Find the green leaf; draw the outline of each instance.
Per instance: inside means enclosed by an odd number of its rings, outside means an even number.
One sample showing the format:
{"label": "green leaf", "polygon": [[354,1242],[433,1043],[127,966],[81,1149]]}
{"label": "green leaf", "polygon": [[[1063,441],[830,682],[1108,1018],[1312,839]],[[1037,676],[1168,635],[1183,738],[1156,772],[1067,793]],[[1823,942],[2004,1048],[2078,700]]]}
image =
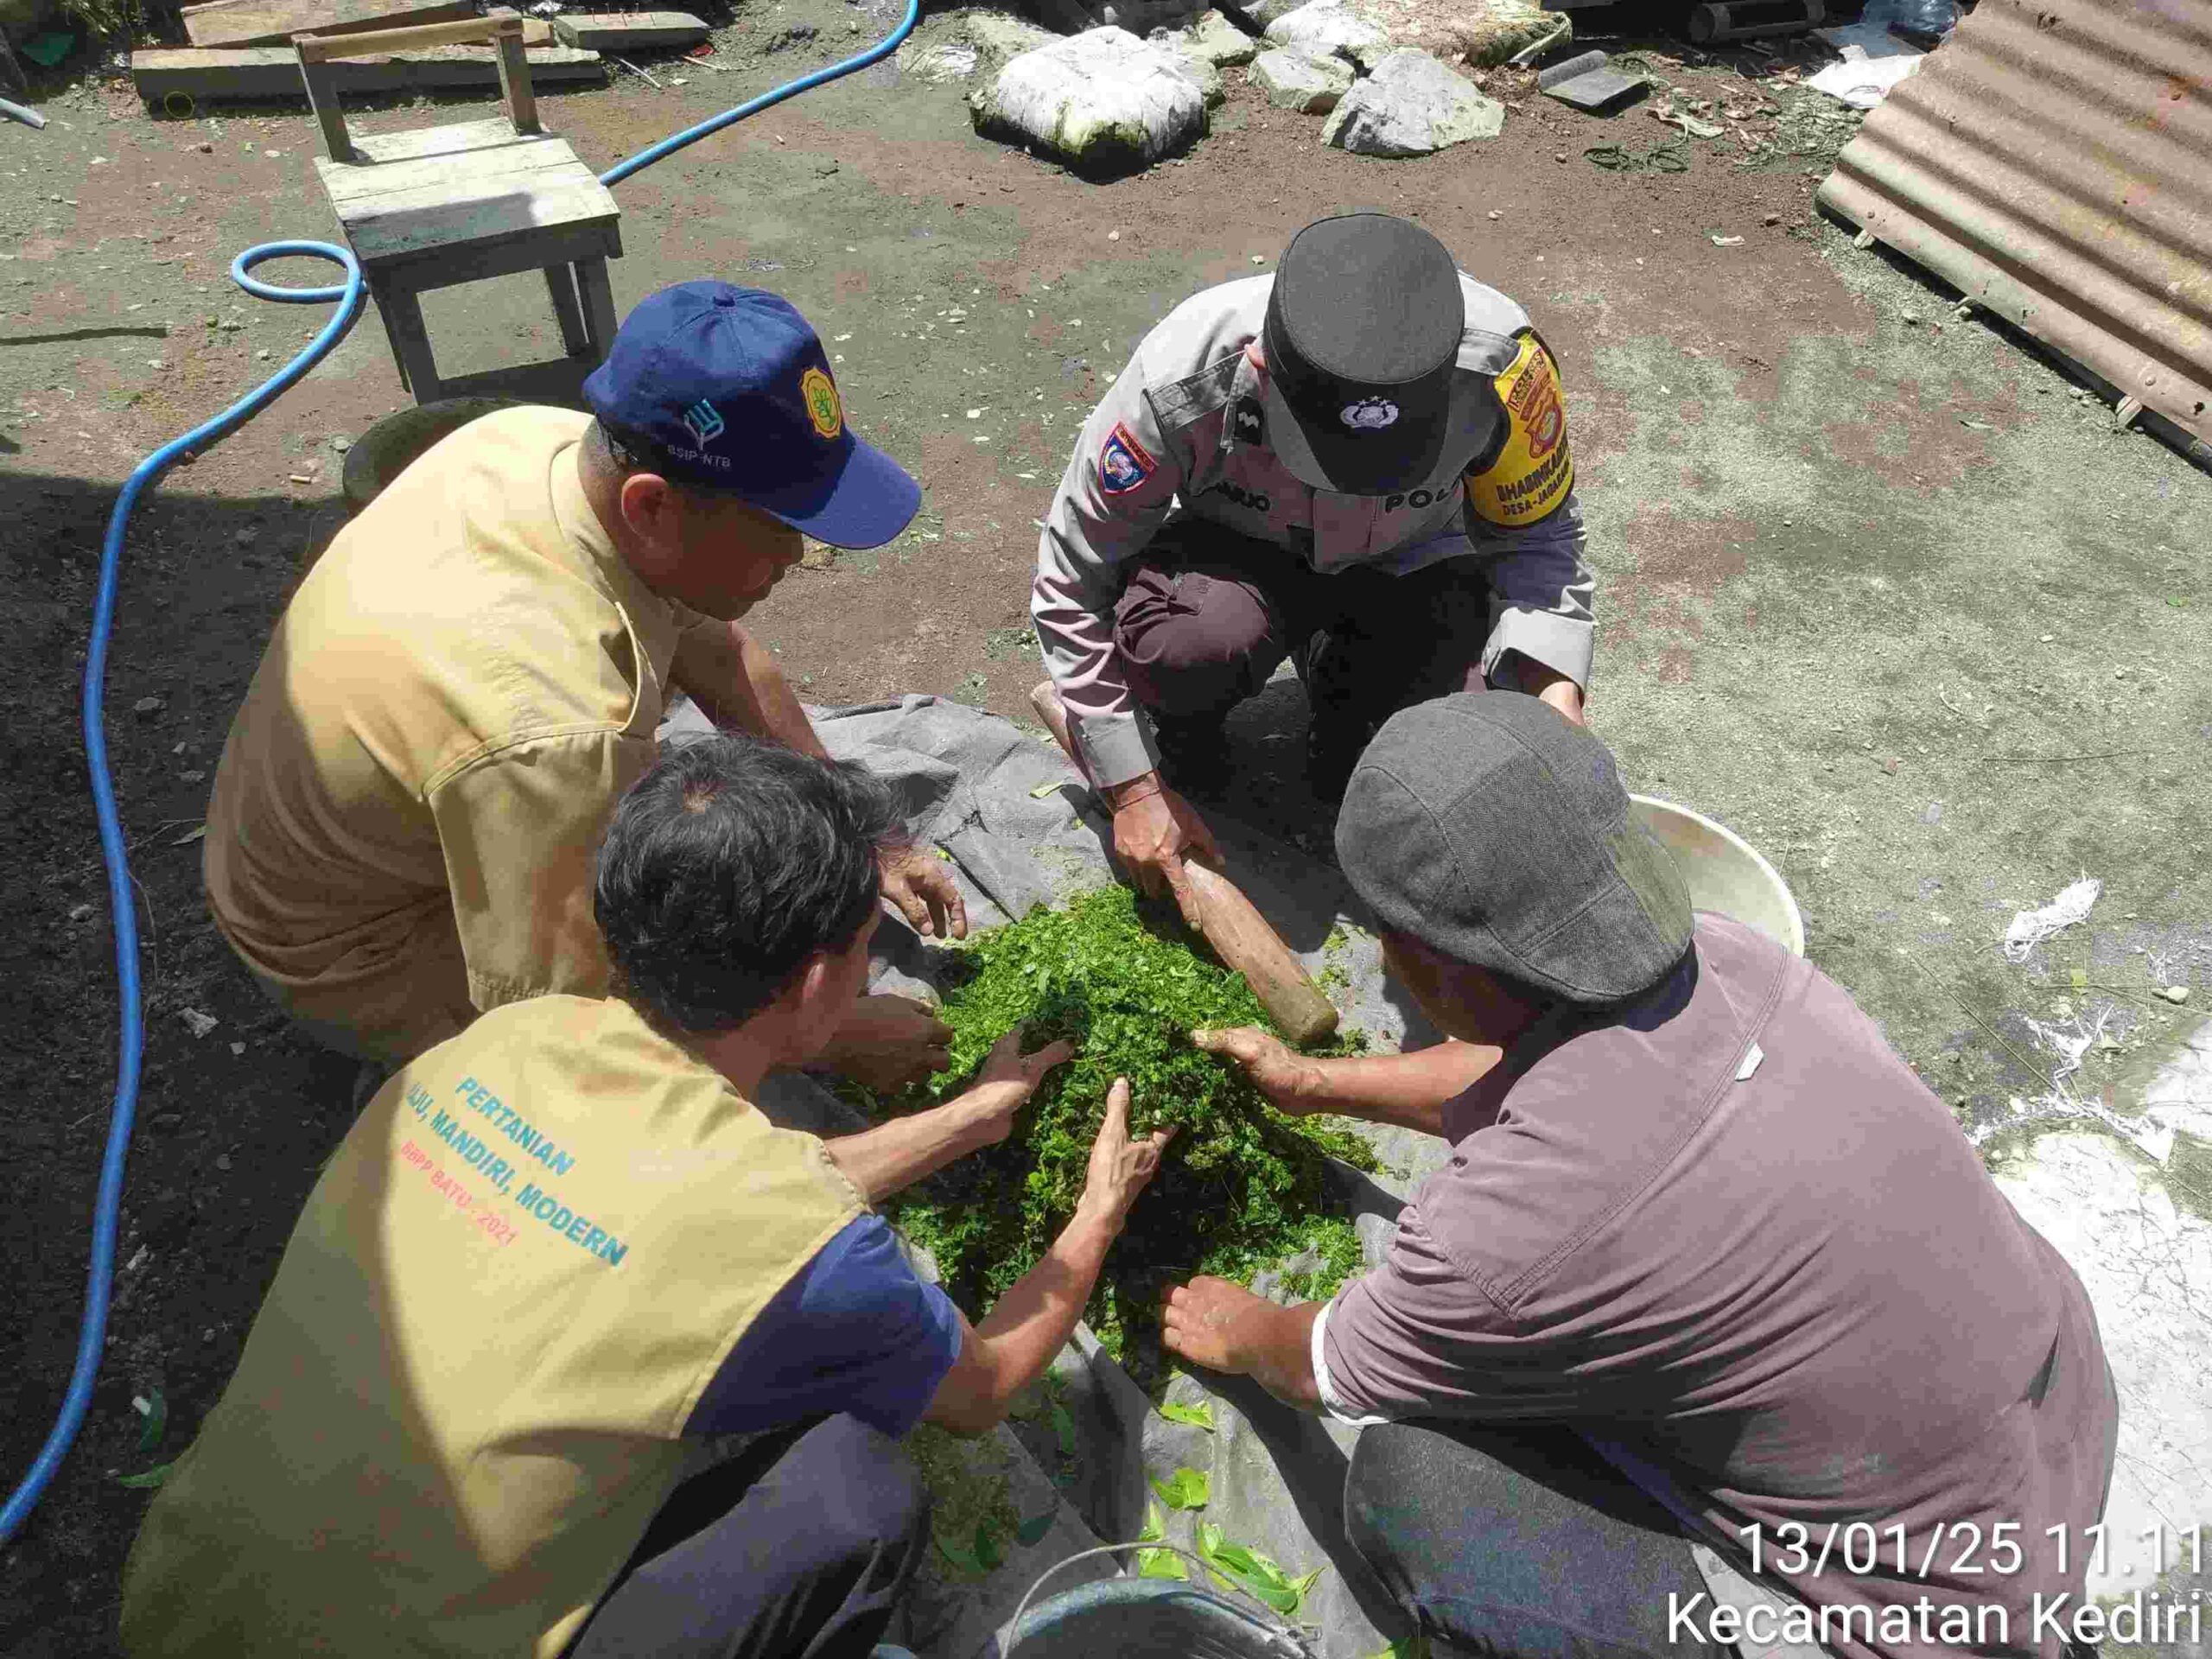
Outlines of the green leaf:
{"label": "green leaf", "polygon": [[1005,1559],[1002,1542],[988,1522],[978,1522],[976,1533],[974,1554],[977,1563],[985,1572],[995,1571]]}
{"label": "green leaf", "polygon": [[143,1417],[138,1449],[141,1453],[151,1452],[158,1446],[166,1431],[168,1414],[165,1394],[156,1386],[143,1399],[133,1398],[133,1408]]}
{"label": "green leaf", "polygon": [[132,1489],[157,1489],[163,1485],[174,1468],[174,1462],[166,1462],[138,1474],[118,1478],[118,1484]]}
{"label": "green leaf", "polygon": [[1074,1457],[1077,1448],[1076,1429],[1072,1416],[1065,1406],[1055,1399],[1050,1408],[1050,1415],[1060,1454],[1064,1457]]}
{"label": "green leaf", "polygon": [[1052,780],[1033,788],[1029,792],[1033,798],[1042,798],[1066,786],[1066,780]]}
{"label": "green leaf", "polygon": [[1204,1509],[1210,1500],[1210,1479],[1205,1472],[1188,1466],[1178,1467],[1166,1483],[1152,1477],[1148,1484],[1170,1509],[1186,1511]]}
{"label": "green leaf", "polygon": [[[1188,1573],[1180,1557],[1170,1550],[1146,1550],[1138,1553],[1139,1576],[1142,1578],[1169,1579],[1187,1581]],[[1156,1503],[1147,1504],[1147,1520],[1139,1539],[1143,1542],[1160,1542],[1165,1540],[1165,1522],[1160,1506]]]}
{"label": "green leaf", "polygon": [[1320,1568],[1294,1581],[1272,1559],[1251,1548],[1226,1540],[1217,1525],[1203,1522],[1198,1532],[1198,1554],[1216,1579],[1226,1586],[1245,1591],[1287,1618],[1296,1615],[1306,1594],[1320,1576]]}
{"label": "green leaf", "polygon": [[941,1554],[955,1567],[967,1573],[978,1576],[982,1576],[986,1570],[966,1545],[957,1545],[940,1535],[933,1535],[933,1540]]}
{"label": "green leaf", "polygon": [[1161,1415],[1169,1421],[1196,1427],[1211,1433],[1216,1429],[1210,1401],[1202,1401],[1193,1406],[1165,1402],[1159,1408]]}
{"label": "green leaf", "polygon": [[1044,1513],[1020,1522],[1015,1530],[1015,1540],[1025,1548],[1031,1547],[1041,1541],[1052,1529],[1055,1518],[1054,1512],[1049,1510]]}

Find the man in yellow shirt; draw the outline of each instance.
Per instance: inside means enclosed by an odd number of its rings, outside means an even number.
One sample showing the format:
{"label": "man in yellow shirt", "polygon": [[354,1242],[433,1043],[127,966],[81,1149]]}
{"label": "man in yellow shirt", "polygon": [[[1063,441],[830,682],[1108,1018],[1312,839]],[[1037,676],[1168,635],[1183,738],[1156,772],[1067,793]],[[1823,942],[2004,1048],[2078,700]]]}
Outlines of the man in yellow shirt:
{"label": "man in yellow shirt", "polygon": [[[1126,1083],[1111,1090],[1078,1207],[1046,1256],[975,1326],[908,1264],[874,1203],[999,1138],[1066,1043],[1024,1056],[1012,1031],[957,1099],[830,1142],[772,1125],[751,1103],[766,1071],[809,1062],[844,1019],[868,972],[889,797],[861,772],[740,735],[673,747],[621,801],[606,836],[594,894],[620,994],[604,1001],[550,994],[495,1009],[399,1071],[368,1104],[311,1194],[230,1384],[149,1509],[125,1574],[121,1634],[133,1659],[614,1659],[614,1656],[866,1655],[880,1637],[927,1535],[915,1474],[890,1441],[924,1421],[969,1435],[989,1430],[1068,1340],[1129,1206],[1156,1170],[1168,1132],[1131,1140]],[[739,1459],[683,1477],[702,1437],[754,1433]]]}
{"label": "man in yellow shirt", "polygon": [[[823,753],[789,685],[739,621],[801,556],[802,533],[838,546],[875,546],[899,534],[918,505],[918,486],[896,463],[850,433],[817,335],[793,308],[772,294],[701,281],[663,290],[633,310],[584,392],[592,414],[532,406],[471,423],[419,458],[340,534],[292,598],[232,728],[210,800],[204,866],[212,912],[223,934],[277,1001],[322,1041],[366,1059],[396,1064],[457,1033],[480,1012],[538,993],[602,994],[608,965],[588,904],[589,855],[618,798],[651,765],[665,705],[680,689],[715,721],[817,755]],[[827,1058],[883,1080],[941,1063],[944,1027],[902,999],[867,998]],[[885,843],[883,892],[923,933],[963,935],[965,917],[949,869],[902,842]]]}

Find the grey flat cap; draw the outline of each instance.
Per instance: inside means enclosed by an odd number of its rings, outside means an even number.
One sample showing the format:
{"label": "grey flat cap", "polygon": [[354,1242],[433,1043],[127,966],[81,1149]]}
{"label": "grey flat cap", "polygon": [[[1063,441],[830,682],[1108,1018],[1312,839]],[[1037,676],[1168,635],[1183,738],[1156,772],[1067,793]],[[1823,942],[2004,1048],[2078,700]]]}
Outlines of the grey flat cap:
{"label": "grey flat cap", "polygon": [[1678,964],[1692,942],[1692,909],[1685,883],[1665,849],[1633,817],[1611,753],[1601,741],[1532,696],[1497,690],[1443,697],[1401,711],[1384,724],[1356,766],[1335,829],[1338,860],[1351,885],[1389,928],[1412,935],[1448,958],[1482,968],[1520,986],[1580,1005],[1621,1002],[1655,986]]}

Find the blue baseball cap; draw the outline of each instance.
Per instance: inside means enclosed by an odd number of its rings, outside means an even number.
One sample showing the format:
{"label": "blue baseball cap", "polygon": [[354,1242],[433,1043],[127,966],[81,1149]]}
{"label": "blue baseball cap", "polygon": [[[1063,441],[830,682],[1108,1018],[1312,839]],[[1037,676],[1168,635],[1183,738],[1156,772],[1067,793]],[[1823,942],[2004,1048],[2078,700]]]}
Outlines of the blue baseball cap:
{"label": "blue baseball cap", "polygon": [[849,549],[875,547],[899,534],[918,510],[920,486],[896,461],[850,433],[819,336],[797,309],[774,293],[698,280],[663,289],[638,304],[620,326],[606,360],[583,384],[584,400],[611,436],[671,480],[734,495],[819,541]]}

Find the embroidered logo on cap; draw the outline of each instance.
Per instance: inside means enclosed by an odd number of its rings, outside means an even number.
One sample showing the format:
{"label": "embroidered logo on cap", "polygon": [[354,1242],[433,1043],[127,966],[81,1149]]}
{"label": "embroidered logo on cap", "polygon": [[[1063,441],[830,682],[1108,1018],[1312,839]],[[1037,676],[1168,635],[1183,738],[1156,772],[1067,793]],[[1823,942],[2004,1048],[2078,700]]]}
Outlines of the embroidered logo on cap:
{"label": "embroidered logo on cap", "polygon": [[824,439],[835,439],[842,431],[842,413],[840,396],[829,375],[818,367],[809,367],[801,377],[800,388],[813,429]]}
{"label": "embroidered logo on cap", "polygon": [[1381,397],[1370,397],[1347,406],[1341,410],[1340,417],[1344,425],[1353,431],[1364,432],[1381,430],[1393,425],[1399,417],[1400,410],[1396,404]]}
{"label": "embroidered logo on cap", "polygon": [[1123,423],[1116,423],[1102,448],[1099,464],[1103,491],[1108,496],[1117,496],[1135,490],[1150,478],[1158,465]]}
{"label": "embroidered logo on cap", "polygon": [[702,399],[683,411],[681,418],[683,423],[702,446],[710,442],[725,430],[725,423],[714,405],[709,401]]}

